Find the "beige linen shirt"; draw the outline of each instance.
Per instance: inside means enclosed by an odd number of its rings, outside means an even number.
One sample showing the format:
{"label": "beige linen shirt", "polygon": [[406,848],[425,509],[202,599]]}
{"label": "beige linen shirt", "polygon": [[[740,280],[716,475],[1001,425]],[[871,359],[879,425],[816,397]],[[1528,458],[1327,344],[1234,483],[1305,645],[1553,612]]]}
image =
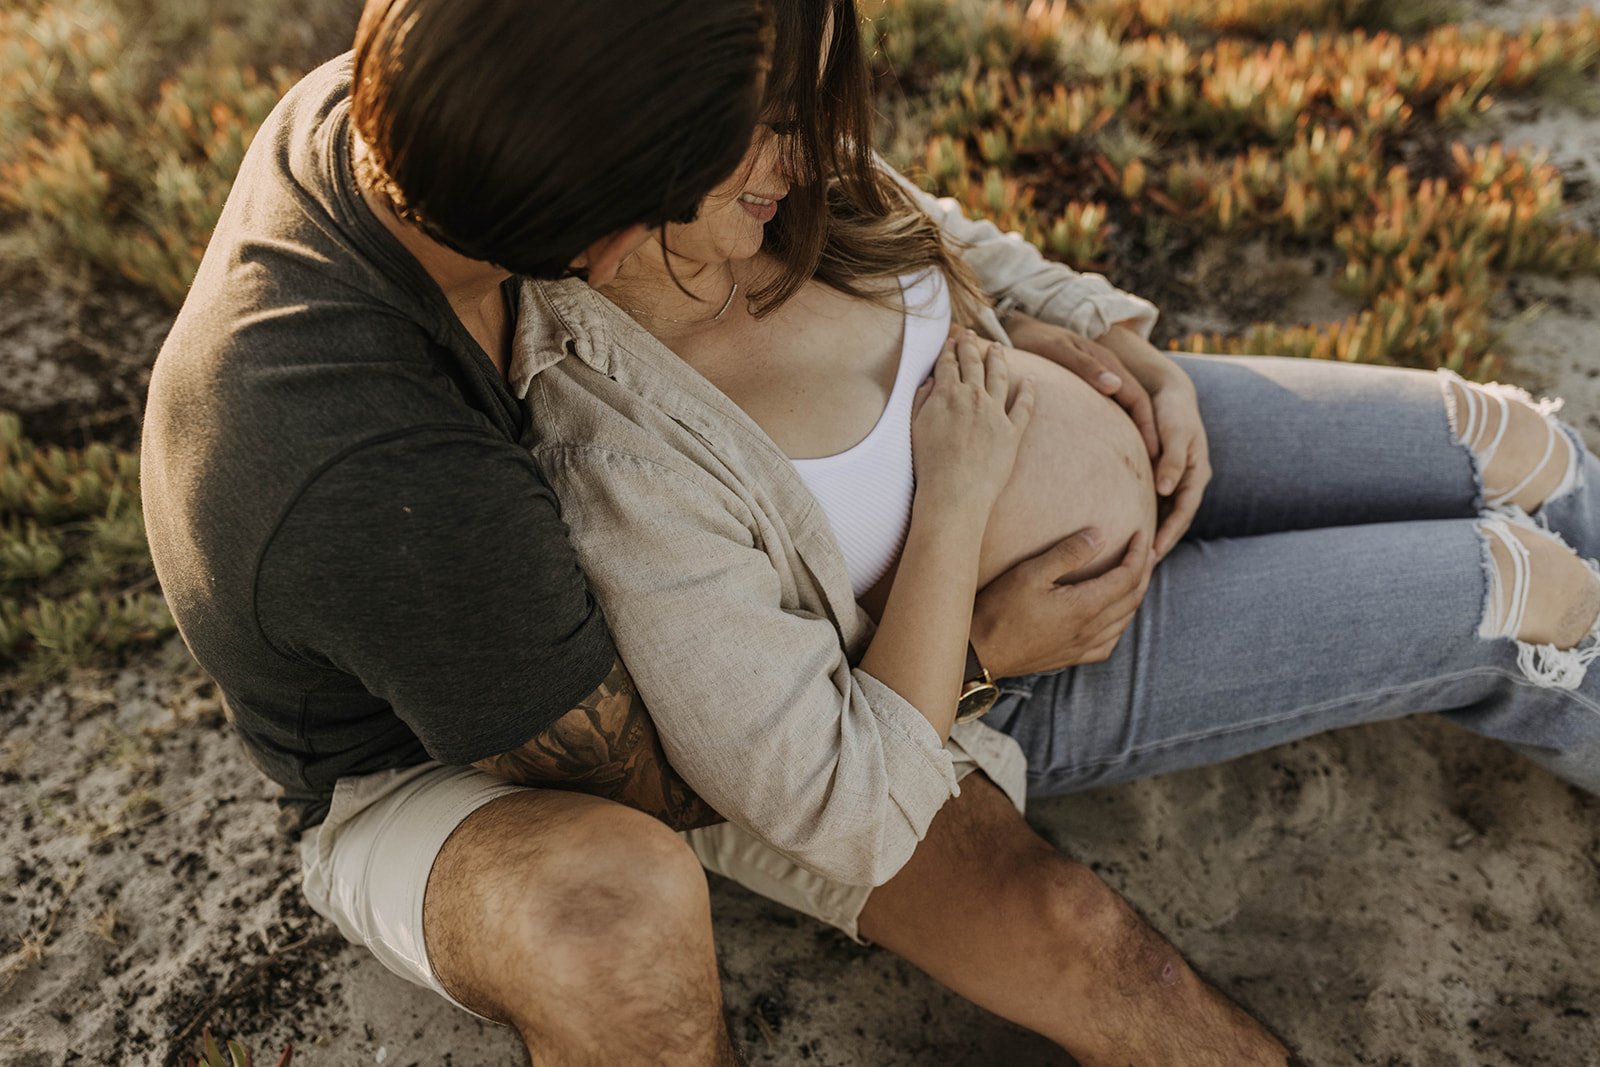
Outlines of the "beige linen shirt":
{"label": "beige linen shirt", "polygon": [[[510,379],[531,407],[535,453],[560,501],[577,553],[675,769],[714,809],[802,867],[844,884],[879,885],[901,869],[945,801],[959,792],[950,749],[962,750],[1019,804],[1025,786],[1025,762],[1015,741],[977,722],[954,727],[947,750],[925,718],[892,690],[855,667],[872,634],[872,621],[855,604],[845,564],[826,517],[787,457],[738,406],[587,284],[573,280],[523,284]],[[989,293],[1013,295],[1023,309],[1096,333],[1132,318],[1147,332],[1155,309],[1104,282],[1043,261],[1032,246],[923,198],[957,239],[964,241]],[[1005,336],[990,314],[983,325],[996,340]]]}

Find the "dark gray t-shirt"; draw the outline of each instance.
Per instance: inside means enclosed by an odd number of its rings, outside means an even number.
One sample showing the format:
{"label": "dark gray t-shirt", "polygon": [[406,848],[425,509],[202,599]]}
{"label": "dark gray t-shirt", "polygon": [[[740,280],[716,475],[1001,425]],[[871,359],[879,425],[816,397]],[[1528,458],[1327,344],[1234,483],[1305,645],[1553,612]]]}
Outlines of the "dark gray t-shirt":
{"label": "dark gray t-shirt", "polygon": [[434,760],[466,764],[525,744],[597,687],[614,661],[612,641],[574,557],[552,493],[528,452],[525,411],[427,274],[366,208],[354,184],[349,153],[348,56],[310,73],[275,109],[249,151],[186,303],[156,362],[145,421],[142,474],[145,514],[158,576],[186,642],[223,690],[231,717],[257,765],[284,788],[285,827],[302,830],[324,819],[336,778]]}

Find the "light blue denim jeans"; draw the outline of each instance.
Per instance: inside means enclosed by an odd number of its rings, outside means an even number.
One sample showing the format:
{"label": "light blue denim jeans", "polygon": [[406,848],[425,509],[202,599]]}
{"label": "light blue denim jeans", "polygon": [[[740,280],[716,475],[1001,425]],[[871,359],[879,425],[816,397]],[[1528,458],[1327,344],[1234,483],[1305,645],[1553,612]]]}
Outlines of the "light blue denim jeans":
{"label": "light blue denim jeans", "polygon": [[[1028,759],[1030,796],[1052,795],[1212,763],[1338,727],[1430,711],[1502,742],[1592,793],[1600,793],[1600,662],[1573,691],[1534,686],[1518,669],[1516,641],[1479,638],[1490,581],[1484,535],[1477,525],[1483,495],[1475,461],[1450,428],[1440,375],[1297,359],[1178,357],[1197,389],[1215,473],[1188,537],[1157,567],[1143,604],[1107,662],[1001,681],[1002,696],[986,721],[1018,739]],[[1547,501],[1534,515],[1588,560],[1600,554],[1600,461],[1584,452],[1575,489]]]}

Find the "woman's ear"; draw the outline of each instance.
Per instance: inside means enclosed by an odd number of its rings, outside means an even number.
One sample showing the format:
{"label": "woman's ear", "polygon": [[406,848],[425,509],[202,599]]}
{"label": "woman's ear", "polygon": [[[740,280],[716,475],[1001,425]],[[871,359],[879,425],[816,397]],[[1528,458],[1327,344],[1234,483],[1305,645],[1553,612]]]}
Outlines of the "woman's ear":
{"label": "woman's ear", "polygon": [[609,284],[613,281],[622,262],[645,242],[651,230],[643,224],[638,224],[604,237],[590,245],[571,266],[587,268],[587,280],[592,287],[599,288]]}

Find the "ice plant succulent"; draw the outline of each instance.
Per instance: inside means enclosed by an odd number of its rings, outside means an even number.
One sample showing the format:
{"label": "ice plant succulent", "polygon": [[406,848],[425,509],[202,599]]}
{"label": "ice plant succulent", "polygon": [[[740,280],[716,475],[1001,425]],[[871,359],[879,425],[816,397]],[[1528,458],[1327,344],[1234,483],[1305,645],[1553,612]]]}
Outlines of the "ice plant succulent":
{"label": "ice plant succulent", "polygon": [[176,306],[184,296],[249,142],[265,116],[294,79],[287,71],[275,70],[263,79],[240,56],[245,44],[219,29],[205,51],[152,91],[146,84],[147,57],[126,42],[117,24],[96,9],[62,0],[0,13],[0,206],[27,219],[37,254],[66,251],[152,288]]}
{"label": "ice plant succulent", "polygon": [[[225,1042],[226,1059],[207,1026],[203,1031],[203,1051],[205,1056],[204,1060],[197,1060],[192,1056],[187,1059],[187,1067],[252,1067],[253,1061],[250,1053],[237,1041],[231,1039]],[[276,1067],[290,1067],[294,1050],[290,1044],[284,1051],[276,1063]]]}
{"label": "ice plant succulent", "polygon": [[127,646],[155,641],[172,633],[174,624],[160,596],[144,587],[151,567],[139,505],[137,456],[95,444],[81,450],[37,447],[23,435],[18,417],[0,411],[0,673],[20,668],[33,680],[55,674],[69,667],[94,661]]}
{"label": "ice plant succulent", "polygon": [[[872,6],[879,74],[897,76],[914,115],[934,131],[914,173],[925,187],[1022,236],[1064,263],[1140,274],[1130,257],[1166,255],[1163,242],[1269,240],[1329,248],[1338,254],[1336,287],[1364,308],[1340,323],[1253,326],[1242,338],[1191,337],[1182,346],[1455,368],[1480,379],[1498,367],[1489,309],[1507,271],[1600,272],[1600,241],[1561,220],[1561,174],[1542,157],[1496,145],[1449,150],[1422,175],[1403,163],[1397,145],[1426,127],[1434,144],[1457,126],[1485,122],[1496,93],[1532,92],[1568,83],[1600,66],[1600,18],[1589,12],[1512,31],[1441,23],[1439,5],[1337,0],[1089,0],[1069,8],[1058,0],[979,5],[969,0],[881,0]],[[939,56],[960,56],[944,73],[930,72]]]}

